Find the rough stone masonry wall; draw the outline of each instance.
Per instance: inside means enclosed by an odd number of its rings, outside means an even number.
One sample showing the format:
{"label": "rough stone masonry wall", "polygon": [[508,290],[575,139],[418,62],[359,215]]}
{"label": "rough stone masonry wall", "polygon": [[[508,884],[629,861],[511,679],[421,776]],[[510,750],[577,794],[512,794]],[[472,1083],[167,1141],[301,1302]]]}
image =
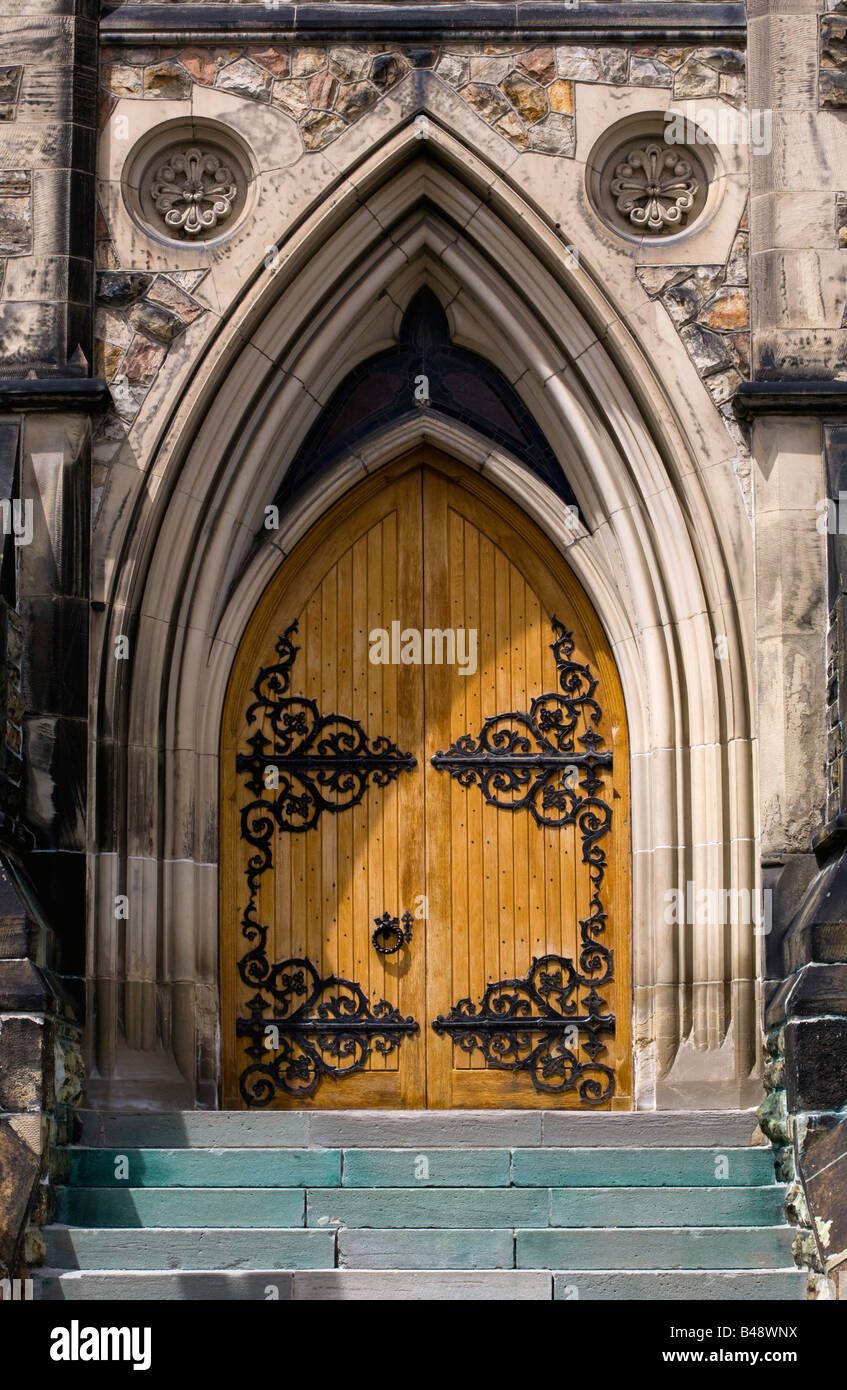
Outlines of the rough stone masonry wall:
{"label": "rough stone masonry wall", "polygon": [[2,687],[0,777],[3,817],[0,821],[0,1276],[21,1274],[39,1253],[38,1225],[49,1213],[51,1167],[56,1145],[67,1142],[70,1107],[81,1098],[80,1001],[84,954],[87,649],[88,611],[89,422],[76,397],[91,385],[97,41],[96,6],[89,0],[0,0],[0,451],[3,497],[31,507],[32,535],[24,545],[5,545],[1,623],[5,636]]}
{"label": "rough stone masonry wall", "polygon": [[805,1228],[801,1250],[817,1268],[831,1273],[847,1267],[847,1126],[842,1118],[847,1092],[847,872],[841,750],[843,634],[840,621],[844,567],[835,554],[837,537],[820,525],[828,497],[837,502],[837,437],[844,434],[844,398],[837,384],[847,379],[847,232],[843,108],[847,103],[847,58],[843,4],[822,16],[813,0],[799,0],[778,10],[763,0],[753,0],[749,10],[750,104],[773,111],[773,149],[751,165],[752,376],[774,386],[753,425],[759,605],[757,628],[763,862],[766,882],[774,891],[773,932],[765,941],[765,994],[769,1091],[762,1126],[785,1150],[786,1169],[796,1178],[796,1214]]}

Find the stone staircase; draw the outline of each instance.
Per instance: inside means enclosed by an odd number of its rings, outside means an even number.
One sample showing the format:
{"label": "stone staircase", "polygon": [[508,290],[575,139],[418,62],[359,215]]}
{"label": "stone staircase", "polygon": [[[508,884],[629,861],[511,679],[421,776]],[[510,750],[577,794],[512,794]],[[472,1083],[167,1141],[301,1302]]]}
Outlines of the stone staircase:
{"label": "stone staircase", "polygon": [[784,1188],[775,1181],[771,1149],[751,1144],[755,1113],[391,1112],[300,1112],[264,1113],[84,1114],[80,1145],[70,1150],[70,1184],[58,1190],[57,1222],[46,1230],[46,1266],[33,1274],[41,1299],[522,1299],[802,1300],[808,1276],[791,1261],[792,1232],[783,1221]]}

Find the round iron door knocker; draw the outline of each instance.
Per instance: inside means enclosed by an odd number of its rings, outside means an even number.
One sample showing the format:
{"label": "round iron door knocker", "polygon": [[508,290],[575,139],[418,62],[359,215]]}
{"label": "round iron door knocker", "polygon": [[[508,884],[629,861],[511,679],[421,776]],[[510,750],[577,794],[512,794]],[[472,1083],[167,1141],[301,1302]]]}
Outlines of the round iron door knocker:
{"label": "round iron door knocker", "polygon": [[393,917],[386,911],[381,918],[375,918],[375,929],[372,935],[372,943],[377,952],[384,955],[394,954],[401,950],[404,944],[411,942],[413,918],[411,913],[407,910],[400,919]]}

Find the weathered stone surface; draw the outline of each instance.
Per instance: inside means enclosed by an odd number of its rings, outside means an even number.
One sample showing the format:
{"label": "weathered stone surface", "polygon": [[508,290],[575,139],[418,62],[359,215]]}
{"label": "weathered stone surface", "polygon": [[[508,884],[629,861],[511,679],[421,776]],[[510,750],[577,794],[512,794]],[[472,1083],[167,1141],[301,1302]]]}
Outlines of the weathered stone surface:
{"label": "weathered stone surface", "polygon": [[133,384],[151,385],[167,355],[167,350],[164,346],[152,342],[142,334],[137,334],[125,360],[123,370],[128,381]]}
{"label": "weathered stone surface", "polygon": [[722,265],[706,265],[697,266],[694,271],[694,280],[702,303],[713,296],[724,281],[725,277],[725,270]]}
{"label": "weathered stone surface", "polygon": [[7,1010],[17,1012],[43,1012],[50,1008],[53,997],[41,973],[30,959],[0,961],[0,1010]]}
{"label": "weathered stone surface", "polygon": [[661,297],[662,301],[676,324],[680,325],[689,321],[695,317],[700,307],[700,298],[692,281],[688,280],[676,285],[671,286]]}
{"label": "weathered stone surface", "polygon": [[547,89],[547,95],[550,108],[553,112],[572,115],[574,111],[574,101],[573,82],[562,79],[555,79]]}
{"label": "weathered stone surface", "polygon": [[116,273],[107,272],[98,273],[96,283],[96,295],[99,303],[114,308],[127,306],[139,298],[151,285],[153,277],[145,272],[123,271]]}
{"label": "weathered stone surface", "polygon": [[215,84],[218,88],[242,97],[262,101],[269,100],[273,84],[273,77],[269,72],[246,58],[243,58],[219,70]]}
{"label": "weathered stone surface", "polygon": [[556,74],[556,61],[554,49],[547,47],[539,47],[521,54],[517,64],[518,68],[539,83],[545,85],[553,80]]}
{"label": "weathered stone surface", "polygon": [[304,79],[278,80],[274,85],[272,93],[273,104],[279,107],[288,114],[297,119],[309,111],[311,106],[307,81]]}
{"label": "weathered stone surface", "polygon": [[124,314],[98,307],[95,314],[95,333],[99,339],[125,347],[129,345],[133,335],[133,330],[127,323]]}
{"label": "weathered stone surface", "polygon": [[499,89],[488,84],[471,82],[461,90],[461,95],[483,118],[493,124],[501,117],[509,113],[511,108],[509,102]]}
{"label": "weathered stone surface", "polygon": [[570,157],[574,155],[576,139],[574,118],[556,113],[550,113],[529,129],[530,147],[543,153],[560,154]]}
{"label": "weathered stone surface", "polygon": [[24,169],[0,170],[0,255],[16,256],[28,253],[32,245],[33,217],[30,171]]}
{"label": "weathered stone surface", "polygon": [[683,66],[675,75],[673,86],[675,97],[688,97],[714,95],[718,93],[719,76],[715,70],[696,59],[692,59]]}
{"label": "weathered stone surface", "polygon": [[686,48],[666,47],[659,46],[656,55],[659,61],[672,68],[678,68],[691,56],[694,51],[691,47]]}
{"label": "weathered stone surface", "polygon": [[289,76],[291,69],[291,55],[286,49],[270,46],[257,51],[251,51],[251,58],[256,62],[271,72],[275,78],[279,79]]}
{"label": "weathered stone surface", "polygon": [[750,337],[749,332],[740,332],[727,335],[725,339],[728,345],[736,366],[742,377],[748,378],[750,374]]}
{"label": "weathered stone surface", "polygon": [[469,72],[470,82],[498,85],[514,67],[514,57],[508,56],[472,55],[469,61]]}
{"label": "weathered stone surface", "polygon": [[190,323],[204,312],[203,307],[190,297],[184,290],[173,283],[169,278],[159,275],[155,280],[147,295],[148,301],[163,305],[177,313],[184,323]]}
{"label": "weathered stone surface", "polygon": [[308,90],[312,107],[321,110],[330,110],[333,106],[339,85],[337,80],[327,71],[323,71],[315,76],[309,81]]}
{"label": "weathered stone surface", "polygon": [[700,321],[710,328],[718,330],[738,330],[746,327],[748,322],[748,302],[746,289],[728,287],[719,292],[700,316]]}
{"label": "weathered stone surface", "polygon": [[338,47],[331,49],[329,57],[329,71],[342,85],[360,81],[367,77],[370,64],[370,55],[366,49],[350,47]]}
{"label": "weathered stone surface", "polygon": [[140,96],[143,91],[143,72],[142,67],[116,64],[110,64],[103,67],[101,76],[104,86],[117,97],[132,96]]}
{"label": "weathered stone surface", "polygon": [[786,1086],[789,1110],[835,1111],[847,1104],[847,1071],[843,1062],[847,1054],[847,1019],[826,1018],[811,1020],[789,1020],[785,1030]]}
{"label": "weathered stone surface", "polygon": [[725,74],[719,76],[719,93],[723,98],[736,105],[743,105],[747,96],[746,80],[743,75]]}
{"label": "weathered stone surface", "polygon": [[0,121],[10,121],[15,119],[23,69],[21,65],[0,66]]}
{"label": "weathered stone surface", "polygon": [[164,98],[174,100],[185,99],[190,96],[192,83],[189,73],[176,61],[169,61],[154,64],[144,70],[144,95],[149,97]]}
{"label": "weathered stone surface", "polygon": [[176,314],[162,306],[144,300],[135,303],[128,311],[128,318],[138,330],[159,341],[168,344],[185,331],[185,325]]}
{"label": "weathered stone surface", "polygon": [[18,1017],[13,1015],[0,1018],[0,1111],[22,1112],[38,1110],[44,1101],[44,1058],[43,1054],[44,1026],[43,1021],[30,1017]]}
{"label": "weathered stone surface", "polygon": [[327,56],[324,48],[310,48],[297,46],[293,51],[291,69],[292,77],[310,77],[326,66]]}
{"label": "weathered stone surface", "polygon": [[466,84],[470,76],[470,59],[450,53],[444,53],[435,69],[436,75],[451,86],[458,88]]}
{"label": "weathered stone surface", "polygon": [[556,67],[559,76],[584,81],[598,81],[610,83],[623,83],[627,81],[629,57],[626,48],[591,48],[567,45],[556,48]]}
{"label": "weathered stone surface", "polygon": [[720,405],[732,399],[741,381],[739,373],[733,369],[723,372],[719,372],[707,377],[705,383],[715,403]]}
{"label": "weathered stone surface", "polygon": [[8,1271],[22,1232],[32,1195],[41,1171],[41,1157],[16,1133],[8,1119],[0,1117],[0,1262]]}
{"label": "weathered stone surface", "polygon": [[687,269],[680,270],[676,267],[638,267],[636,271],[637,278],[650,296],[654,297],[667,287],[677,283],[686,278],[689,273]]}
{"label": "weathered stone surface", "polygon": [[541,120],[548,111],[547,97],[544,88],[527,78],[513,71],[501,82],[501,88],[521,118],[531,124]]}
{"label": "weathered stone surface", "polygon": [[739,74],[745,72],[745,57],[743,51],[725,47],[705,47],[697,51],[698,58],[704,63],[722,73]]}
{"label": "weathered stone surface", "polygon": [[374,84],[381,92],[385,92],[395,85],[409,71],[410,65],[401,55],[394,53],[378,54],[373,60],[371,68],[371,79]]}
{"label": "weathered stone surface", "polygon": [[112,342],[101,340],[95,340],[95,373],[108,382],[112,381],[118,373],[123,358],[124,348]]}
{"label": "weathered stone surface", "polygon": [[643,57],[635,55],[631,58],[629,80],[631,85],[640,86],[672,86],[674,79],[673,70],[667,65],[652,57]]}
{"label": "weathered stone surface", "polygon": [[217,65],[213,56],[208,50],[200,48],[189,48],[182,51],[179,56],[179,60],[189,73],[195,82],[205,86],[213,86],[217,72]]}
{"label": "weathered stone surface", "polygon": [[335,111],[349,121],[355,121],[365,113],[378,99],[378,95],[375,89],[369,82],[361,81],[342,86],[339,90],[335,104]]}
{"label": "weathered stone surface", "polygon": [[527,148],[529,143],[527,132],[523,123],[513,111],[497,121],[494,128],[518,148]]}
{"label": "weathered stone surface", "polygon": [[437,63],[440,50],[436,47],[419,45],[421,46],[403,47],[403,53],[412,67],[418,69],[431,68]]}
{"label": "weathered stone surface", "polygon": [[680,331],[680,335],[697,369],[704,374],[730,366],[730,356],[727,348],[718,335],[694,323],[684,326]]}
{"label": "weathered stone surface", "polygon": [[304,142],[307,148],[312,150],[321,148],[327,144],[346,128],[346,124],[341,118],[334,114],[326,112],[314,112],[305,118],[302,126]]}

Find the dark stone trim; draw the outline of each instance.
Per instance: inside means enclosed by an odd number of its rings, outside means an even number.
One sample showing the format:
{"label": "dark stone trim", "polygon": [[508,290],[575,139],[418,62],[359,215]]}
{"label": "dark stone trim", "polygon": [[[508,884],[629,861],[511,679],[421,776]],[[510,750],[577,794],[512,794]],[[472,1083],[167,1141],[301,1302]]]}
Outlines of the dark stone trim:
{"label": "dark stone trim", "polygon": [[740,421],[748,422],[762,415],[819,415],[847,417],[847,381],[841,380],[746,381],[740,385],[733,399],[734,412]]}
{"label": "dark stone trim", "polygon": [[110,399],[109,387],[105,380],[97,378],[44,378],[40,379],[0,379],[0,411],[52,411],[93,412],[105,407]]}
{"label": "dark stone trim", "polygon": [[276,9],[260,4],[108,4],[103,7],[100,27],[103,41],[111,44],[155,41],[208,42],[216,36],[222,42],[263,39],[324,38],[353,41],[468,39],[499,34],[549,42],[572,39],[621,42],[643,39],[670,41],[681,39],[714,43],[744,39],[746,31],[745,5],[714,0],[690,0],[685,5],[658,0],[623,0],[619,3],[585,3],[569,8],[560,3],[503,2],[465,3],[443,0],[427,5],[408,3],[346,3],[326,0],[322,3],[280,4]]}

